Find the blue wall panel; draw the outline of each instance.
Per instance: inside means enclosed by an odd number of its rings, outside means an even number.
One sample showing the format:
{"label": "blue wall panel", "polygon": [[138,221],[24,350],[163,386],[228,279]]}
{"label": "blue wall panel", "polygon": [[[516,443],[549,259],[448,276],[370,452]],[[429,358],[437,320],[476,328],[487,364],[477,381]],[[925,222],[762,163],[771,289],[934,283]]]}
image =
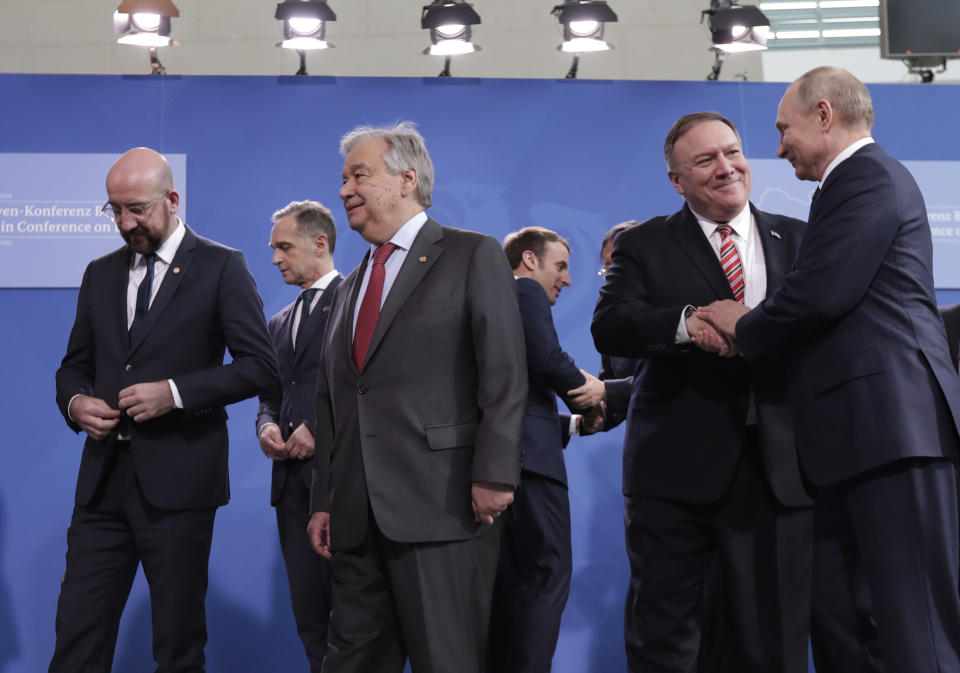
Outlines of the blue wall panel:
{"label": "blue wall panel", "polygon": [[[120,152],[138,144],[187,155],[189,224],[202,234],[244,250],[270,315],[296,296],[271,265],[268,241],[271,211],[294,199],[313,198],[330,205],[340,225],[336,267],[347,274],[359,261],[366,244],[347,227],[337,197],[340,180],[339,136],[357,124],[416,119],[435,160],[437,179],[432,215],[442,223],[485,231],[498,238],[530,223],[555,228],[572,243],[572,287],[563,291],[554,313],[561,339],[583,368],[596,371],[599,361],[589,336],[589,318],[599,285],[599,239],[611,224],[677,210],[681,202],[666,179],[661,139],[677,116],[700,108],[720,111],[740,125],[748,158],[775,158],[777,136],[773,124],[783,84],[324,78],[44,76],[0,75],[0,152]],[[45,671],[53,645],[54,613],[82,440],[67,429],[55,408],[53,375],[63,353],[75,306],[76,290],[1,290],[0,363],[3,395],[0,413],[5,458],[0,487],[0,671]],[[308,670],[292,620],[269,494],[269,467],[253,435],[254,402],[230,407],[232,503],[218,513],[211,559],[208,671],[235,673]],[[623,670],[622,609],[627,573],[621,521],[620,454],[622,428],[602,436],[576,439],[566,451],[571,484],[575,571],[554,670],[563,673]],[[875,137],[900,159],[960,160],[954,111],[960,107],[957,87],[872,86],[878,115]],[[115,671],[150,670],[150,607],[141,576],[125,612]],[[944,303],[960,301],[957,292],[943,294]]]}

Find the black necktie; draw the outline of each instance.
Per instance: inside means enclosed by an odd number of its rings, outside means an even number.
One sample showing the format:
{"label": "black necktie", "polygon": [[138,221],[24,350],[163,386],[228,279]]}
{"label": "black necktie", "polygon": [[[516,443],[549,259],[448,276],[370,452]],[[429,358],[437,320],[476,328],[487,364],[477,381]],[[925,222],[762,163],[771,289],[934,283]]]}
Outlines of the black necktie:
{"label": "black necktie", "polygon": [[132,333],[135,327],[144,320],[149,309],[152,286],[154,275],[154,264],[157,258],[156,253],[148,253],[142,258],[146,266],[146,274],[139,284],[136,301],[134,317],[129,330]]}
{"label": "black necktie", "polygon": [[301,310],[299,320],[297,324],[296,337],[294,341],[295,350],[298,348],[301,334],[311,311],[312,304],[314,297],[320,289],[312,288],[311,289],[303,290],[300,296]]}

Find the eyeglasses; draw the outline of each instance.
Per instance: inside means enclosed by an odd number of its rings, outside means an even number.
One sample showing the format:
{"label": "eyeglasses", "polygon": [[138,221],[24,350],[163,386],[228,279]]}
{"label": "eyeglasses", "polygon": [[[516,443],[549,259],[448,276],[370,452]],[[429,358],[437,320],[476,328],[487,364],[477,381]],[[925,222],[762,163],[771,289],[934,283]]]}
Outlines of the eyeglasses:
{"label": "eyeglasses", "polygon": [[120,205],[108,202],[101,206],[101,211],[117,224],[120,220],[124,210],[135,219],[142,219],[153,205],[168,195],[169,190],[162,193],[157,197],[147,203],[139,204]]}

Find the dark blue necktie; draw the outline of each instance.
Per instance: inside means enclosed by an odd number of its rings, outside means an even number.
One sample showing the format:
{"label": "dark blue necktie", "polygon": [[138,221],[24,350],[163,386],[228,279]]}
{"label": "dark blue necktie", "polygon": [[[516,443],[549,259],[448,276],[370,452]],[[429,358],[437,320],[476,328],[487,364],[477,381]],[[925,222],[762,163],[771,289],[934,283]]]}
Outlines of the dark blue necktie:
{"label": "dark blue necktie", "polygon": [[294,349],[298,350],[305,325],[310,313],[312,304],[314,297],[319,290],[315,288],[303,290],[300,296],[301,306],[301,310],[299,320],[297,324],[296,338],[294,342]]}
{"label": "dark blue necktie", "polygon": [[152,286],[154,275],[154,264],[157,258],[156,253],[149,253],[143,256],[143,260],[146,265],[146,273],[138,288],[134,317],[128,332],[132,334],[135,328],[144,320],[149,309]]}

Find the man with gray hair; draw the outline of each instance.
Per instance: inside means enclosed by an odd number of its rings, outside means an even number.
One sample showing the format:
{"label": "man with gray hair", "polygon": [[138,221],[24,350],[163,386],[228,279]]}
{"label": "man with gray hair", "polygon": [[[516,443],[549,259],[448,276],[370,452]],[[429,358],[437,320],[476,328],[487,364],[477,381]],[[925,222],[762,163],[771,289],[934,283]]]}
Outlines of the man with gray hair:
{"label": "man with gray hair", "polygon": [[431,203],[433,168],[422,137],[409,122],[386,128],[360,127],[344,136],[340,148],[345,157],[341,195],[350,226],[371,244],[362,262],[338,288],[329,312],[317,388],[317,430],[309,531],[315,550],[333,560],[332,614],[324,673],[400,673],[408,657],[414,672],[480,673],[483,669],[492,594],[500,543],[501,515],[511,503],[520,477],[520,445],[527,390],[524,338],[511,269],[497,241],[489,236],[442,226],[424,213]]}
{"label": "man with gray hair", "polygon": [[298,298],[271,318],[268,328],[278,355],[280,377],[275,386],[261,394],[256,426],[261,449],[272,462],[271,504],[275,507],[280,543],[285,563],[298,633],[303,643],[312,673],[320,673],[326,651],[330,608],[330,561],[315,553],[305,532],[309,515],[309,502],[314,452],[315,390],[324,329],[333,295],[342,278],[334,267],[333,254],[337,237],[334,221],[329,209],[315,201],[295,201],[274,213],[270,242],[273,258],[286,283],[302,288]]}
{"label": "man with gray hair", "polygon": [[803,472],[815,489],[814,580],[811,635],[817,672],[880,671],[887,673],[960,672],[960,609],[955,465],[960,421],[960,382],[952,365],[933,289],[931,233],[921,192],[905,166],[887,155],[871,137],[874,110],[866,87],[846,70],[825,66],[806,73],[788,88],[778,109],[779,156],[789,160],[800,179],[820,182],[810,209],[808,229],[792,269],[779,289],[750,311],[726,301],[699,312],[738,346],[747,362],[781,359],[787,368],[788,393]]}

